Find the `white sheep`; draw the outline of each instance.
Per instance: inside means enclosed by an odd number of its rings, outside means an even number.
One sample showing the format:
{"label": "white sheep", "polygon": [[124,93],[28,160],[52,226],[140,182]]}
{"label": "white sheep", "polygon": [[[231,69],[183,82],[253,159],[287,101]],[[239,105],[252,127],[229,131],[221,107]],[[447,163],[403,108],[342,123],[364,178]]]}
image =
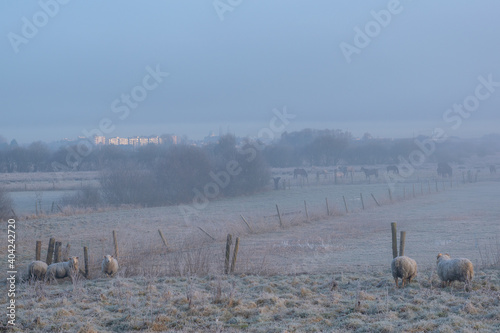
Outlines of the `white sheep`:
{"label": "white sheep", "polygon": [[47,270],[48,266],[45,262],[37,260],[38,261],[34,261],[29,264],[28,269],[26,280],[32,279],[35,280],[43,280],[45,277]]}
{"label": "white sheep", "polygon": [[466,287],[470,284],[472,280],[474,275],[474,271],[472,262],[468,259],[464,258],[459,258],[451,259],[450,254],[443,254],[439,253],[437,256],[437,273],[442,282],[442,286],[450,285],[452,281],[458,281],[465,282]]}
{"label": "white sheep", "polygon": [[119,267],[117,259],[115,258],[111,255],[105,255],[103,260],[102,263],[102,271],[103,273],[108,275],[109,276],[114,276],[117,272]]}
{"label": "white sheep", "polygon": [[402,278],[402,288],[409,283],[411,283],[411,281],[417,274],[417,265],[416,261],[406,256],[398,256],[392,260],[391,265],[392,274],[396,284],[396,288],[398,288],[398,278]]}
{"label": "white sheep", "polygon": [[46,275],[45,279],[49,281],[53,281],[57,278],[61,279],[67,277],[73,277],[78,274],[79,266],[78,257],[70,257],[68,261],[64,262],[55,263],[48,266]]}

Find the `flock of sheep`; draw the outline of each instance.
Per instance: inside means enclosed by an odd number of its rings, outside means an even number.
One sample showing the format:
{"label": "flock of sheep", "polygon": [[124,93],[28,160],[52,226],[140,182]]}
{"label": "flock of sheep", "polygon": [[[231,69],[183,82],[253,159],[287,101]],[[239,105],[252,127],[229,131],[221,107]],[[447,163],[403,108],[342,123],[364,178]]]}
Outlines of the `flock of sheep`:
{"label": "flock of sheep", "polygon": [[[437,273],[441,281],[443,286],[450,285],[452,281],[457,281],[464,282],[466,288],[471,286],[470,285],[474,275],[473,263],[469,259],[463,258],[450,259],[452,258],[448,254],[443,254],[439,253],[437,257]],[[406,256],[399,256],[392,259],[391,266],[392,273],[397,289],[398,287],[398,278],[402,278],[402,287],[408,284],[417,274],[417,264],[415,260]]]}
{"label": "flock of sheep", "polygon": [[[464,282],[466,287],[470,286],[474,273],[473,264],[469,259],[463,258],[452,259],[448,254],[443,254],[439,253],[437,257],[437,273],[441,281],[443,286],[450,285],[452,281],[457,281]],[[70,257],[68,261],[56,263],[49,265],[42,261],[34,261],[28,266],[27,279],[35,279],[49,281],[55,281],[55,279],[60,279],[73,276],[79,272],[79,266],[78,257]],[[398,279],[402,280],[402,288],[409,284],[413,278],[417,275],[417,262],[408,256],[398,256],[393,259],[391,263],[392,274],[397,288],[399,288]],[[101,267],[102,272],[108,276],[114,276],[117,272],[119,267],[117,259],[110,255],[104,255]]]}
{"label": "flock of sheep", "polygon": [[[29,264],[26,279],[40,280],[49,281],[49,282],[68,277],[74,277],[79,271],[79,264],[78,257],[70,257],[68,261],[55,263],[48,265],[45,262],[37,260]],[[117,259],[110,255],[105,255],[103,259],[101,267],[103,273],[109,276],[114,276],[117,272],[119,267]]]}

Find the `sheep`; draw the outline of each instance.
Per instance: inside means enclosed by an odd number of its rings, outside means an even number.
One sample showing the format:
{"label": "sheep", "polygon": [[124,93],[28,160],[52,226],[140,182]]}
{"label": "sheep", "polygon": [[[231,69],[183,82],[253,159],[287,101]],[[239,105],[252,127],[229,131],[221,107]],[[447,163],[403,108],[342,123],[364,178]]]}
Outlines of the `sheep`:
{"label": "sheep", "polygon": [[29,279],[38,280],[43,280],[45,277],[47,270],[48,266],[45,262],[37,260],[38,261],[34,261],[29,264],[28,269],[27,275],[24,280],[31,280]]}
{"label": "sheep", "polygon": [[115,258],[111,255],[106,255],[102,257],[104,258],[102,262],[102,271],[103,273],[108,275],[109,276],[114,276],[117,272],[119,267],[117,259]]}
{"label": "sheep", "polygon": [[51,281],[55,280],[57,278],[61,279],[67,277],[75,277],[78,273],[79,269],[79,265],[78,258],[80,257],[70,257],[68,261],[64,262],[55,263],[48,266],[46,275],[45,279]]}
{"label": "sheep", "polygon": [[417,265],[416,261],[406,256],[399,256],[392,259],[391,266],[392,274],[395,280],[396,288],[398,288],[398,278],[402,278],[402,288],[409,283],[411,283],[411,281],[417,274]]}
{"label": "sheep", "polygon": [[437,273],[442,282],[442,287],[449,286],[451,282],[456,280],[461,282],[465,282],[465,287],[469,286],[472,280],[474,275],[474,271],[472,262],[468,259],[464,258],[460,258],[452,259],[449,254],[443,254],[439,253],[437,256]]}

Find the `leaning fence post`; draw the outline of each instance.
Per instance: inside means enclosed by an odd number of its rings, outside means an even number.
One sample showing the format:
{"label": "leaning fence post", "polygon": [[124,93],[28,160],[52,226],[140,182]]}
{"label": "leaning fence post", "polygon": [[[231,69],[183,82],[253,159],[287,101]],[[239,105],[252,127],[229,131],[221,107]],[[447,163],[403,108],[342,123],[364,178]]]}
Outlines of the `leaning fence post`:
{"label": "leaning fence post", "polygon": [[309,221],[309,217],[308,212],[306,200],[304,200],[304,205],[305,209],[306,219],[307,223]]}
{"label": "leaning fence post", "polygon": [[166,248],[168,248],[167,242],[161,230],[159,228],[158,230],[159,234],[162,240],[162,241]]}
{"label": "leaning fence post", "polygon": [[46,260],[47,265],[48,265],[52,264],[52,260],[54,251],[55,242],[55,238],[50,238],[48,248]]}
{"label": "leaning fence post", "polygon": [[115,253],[114,257],[117,258],[118,258],[119,254],[118,247],[117,235],[115,230],[112,231],[113,236],[114,248]]}
{"label": "leaning fence post", "polygon": [[249,224],[243,216],[243,215],[240,214],[240,216],[244,222],[247,226],[250,232],[253,233],[253,231]]}
{"label": "leaning fence post", "polygon": [[328,198],[325,198],[326,204],[327,216],[330,216],[330,211],[329,207]]}
{"label": "leaning fence post", "polygon": [[227,274],[229,273],[229,266],[230,254],[230,250],[232,242],[232,235],[230,234],[227,235],[226,247],[225,258],[224,273]]}
{"label": "leaning fence post", "polygon": [[401,231],[400,234],[400,243],[399,256],[404,256],[405,243],[405,239],[406,233],[405,231]]}
{"label": "leaning fence post", "polygon": [[392,222],[391,224],[392,240],[392,246],[393,258],[397,257],[398,253],[397,248],[397,227],[396,222]]}
{"label": "leaning fence post", "polygon": [[233,273],[234,273],[235,265],[237,258],[238,251],[239,247],[239,237],[237,237],[235,242],[235,246],[233,252],[233,257],[232,259],[230,272]]}
{"label": "leaning fence post", "polygon": [[343,196],[343,200],[345,207],[346,213],[349,213],[348,208],[346,201],[345,196]]}
{"label": "leaning fence post", "polygon": [[360,197],[363,211],[365,208],[363,198],[362,193],[360,193]]}
{"label": "leaning fence post", "polygon": [[41,248],[42,242],[40,241],[36,241],[36,253],[35,260],[39,261],[40,259],[41,261]]}
{"label": "leaning fence post", "polygon": [[377,206],[381,206],[380,205],[373,194],[372,192],[371,194],[372,198],[373,198],[377,205]]}
{"label": "leaning fence post", "polygon": [[55,241],[54,258],[54,263],[57,263],[62,261],[61,258],[62,260],[61,252],[62,242],[58,242],[60,241],[56,242]]}
{"label": "leaning fence post", "polygon": [[278,204],[276,204],[276,208],[279,220],[280,226],[281,227],[283,227],[281,215],[279,209]]}

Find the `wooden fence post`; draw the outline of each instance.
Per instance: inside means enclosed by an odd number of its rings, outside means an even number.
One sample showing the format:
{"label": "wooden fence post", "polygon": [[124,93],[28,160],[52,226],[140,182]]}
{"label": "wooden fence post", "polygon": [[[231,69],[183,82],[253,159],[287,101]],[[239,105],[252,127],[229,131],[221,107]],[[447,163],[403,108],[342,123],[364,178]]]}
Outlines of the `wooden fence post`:
{"label": "wooden fence post", "polygon": [[237,258],[238,251],[239,247],[239,237],[236,238],[235,246],[233,252],[233,257],[232,259],[230,272],[233,273],[234,273],[235,265]]}
{"label": "wooden fence post", "polygon": [[397,257],[398,253],[397,248],[397,227],[396,222],[392,222],[391,224],[392,240],[392,246],[393,258]]}
{"label": "wooden fence post", "polygon": [[327,215],[328,216],[330,216],[329,204],[328,203],[328,198],[325,198],[326,203]]}
{"label": "wooden fence post", "polygon": [[393,200],[391,190],[392,189],[388,188],[388,192],[391,203]]}
{"label": "wooden fence post", "polygon": [[119,254],[118,247],[117,235],[115,230],[112,231],[114,246],[114,250],[115,252],[114,257],[117,258],[118,258]]}
{"label": "wooden fence post", "polygon": [[40,260],[40,259],[42,256],[42,241],[36,241],[35,252],[35,260]]}
{"label": "wooden fence post", "polygon": [[71,247],[70,243],[67,243],[66,247],[64,253],[63,251],[62,261],[67,261],[69,260],[69,256]]}
{"label": "wooden fence post", "polygon": [[47,265],[53,264],[52,263],[53,256],[55,243],[55,238],[50,238],[48,248],[46,260]]}
{"label": "wooden fence post", "polygon": [[246,225],[251,233],[253,233],[253,231],[249,224],[243,216],[243,215],[240,214],[240,218],[241,217],[243,221]]}
{"label": "wooden fence post", "polygon": [[307,223],[309,221],[309,217],[308,213],[307,204],[305,200],[304,201],[304,205],[305,209],[306,219]]}
{"label": "wooden fence post", "polygon": [[87,278],[89,278],[89,262],[88,251],[88,247],[85,246],[83,249],[84,251],[84,276]]}
{"label": "wooden fence post", "polygon": [[400,234],[400,243],[399,256],[404,256],[405,242],[406,233],[405,231],[401,231]]}
{"label": "wooden fence post", "polygon": [[438,181],[437,179],[435,184],[436,186],[436,192],[439,192],[438,187]]}
{"label": "wooden fence post", "polygon": [[278,204],[276,204],[276,208],[279,220],[280,225],[281,229],[283,227],[281,215],[279,209]]}
{"label": "wooden fence post", "polygon": [[365,208],[364,202],[363,198],[362,193],[360,193],[360,197],[363,211]]}
{"label": "wooden fence post", "polygon": [[226,275],[227,273],[228,275],[229,271],[230,251],[232,242],[232,235],[228,233],[227,238],[226,245],[225,260],[224,271]]}
{"label": "wooden fence post", "polygon": [[345,196],[343,196],[343,200],[345,207],[346,213],[349,213],[348,208],[346,201]]}
{"label": "wooden fence post", "polygon": [[36,241],[36,253],[35,260],[39,261],[40,259],[41,261],[41,248],[42,242],[40,241]]}
{"label": "wooden fence post", "polygon": [[213,240],[215,241],[217,239],[211,235],[203,229],[201,227],[197,226],[198,229],[200,230]]}
{"label": "wooden fence post", "polygon": [[159,234],[162,240],[162,241],[166,248],[168,248],[168,245],[166,240],[161,230],[159,228],[158,230]]}
{"label": "wooden fence post", "polygon": [[374,195],[373,194],[372,192],[371,194],[372,198],[373,198],[377,205],[378,206],[380,207],[381,206],[377,200],[376,199]]}
{"label": "wooden fence post", "polygon": [[62,243],[62,242],[57,241],[56,243],[55,241],[54,258],[54,263],[57,263],[62,261],[61,251]]}

